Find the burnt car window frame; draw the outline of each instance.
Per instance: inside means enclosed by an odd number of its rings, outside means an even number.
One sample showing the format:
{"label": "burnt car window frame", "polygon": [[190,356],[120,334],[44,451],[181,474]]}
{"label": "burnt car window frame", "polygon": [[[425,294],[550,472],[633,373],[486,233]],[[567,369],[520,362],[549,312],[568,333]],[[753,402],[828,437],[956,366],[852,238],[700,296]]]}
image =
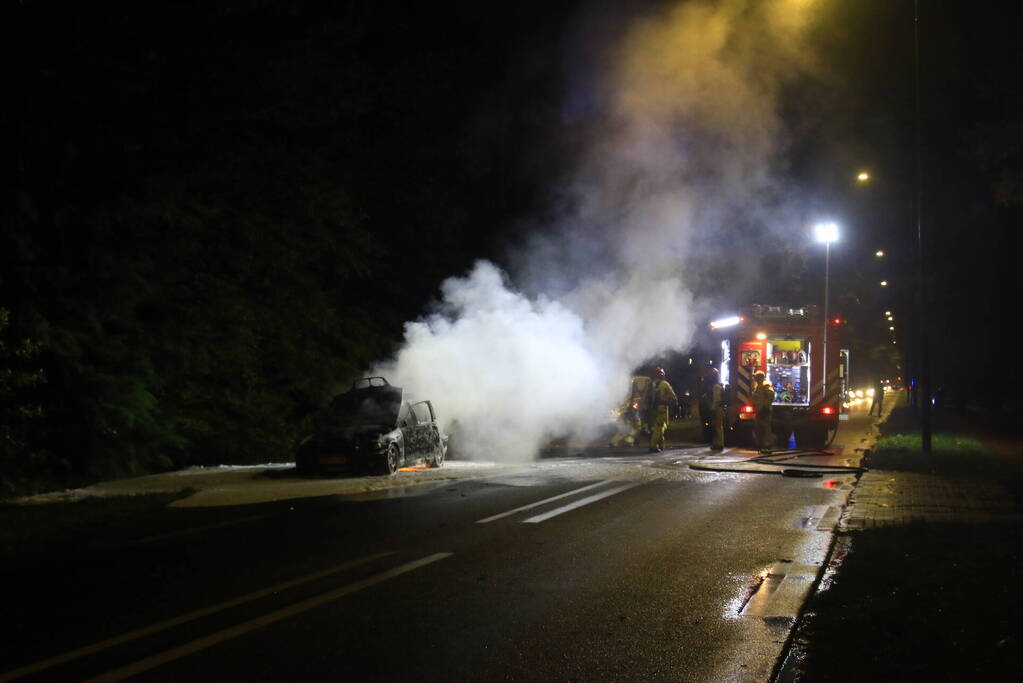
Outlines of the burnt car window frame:
{"label": "burnt car window frame", "polygon": [[[425,400],[410,404],[413,414],[416,418],[418,425],[431,425],[435,423],[436,418],[431,401]],[[426,415],[425,419],[421,418],[418,407],[423,405]]]}

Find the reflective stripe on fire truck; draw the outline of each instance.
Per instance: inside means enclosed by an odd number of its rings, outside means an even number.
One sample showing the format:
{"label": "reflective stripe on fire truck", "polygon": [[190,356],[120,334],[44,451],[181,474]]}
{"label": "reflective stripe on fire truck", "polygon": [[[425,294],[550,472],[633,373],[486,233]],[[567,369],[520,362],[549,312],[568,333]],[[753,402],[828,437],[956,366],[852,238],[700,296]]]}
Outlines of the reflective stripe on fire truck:
{"label": "reflective stripe on fire truck", "polygon": [[822,382],[819,381],[813,384],[811,391],[811,404],[826,403],[835,406],[838,404],[841,388],[839,378],[840,374],[840,370],[837,366],[828,373],[827,384],[827,397],[822,396],[823,391]]}
{"label": "reflective stripe on fire truck", "polygon": [[752,376],[749,367],[739,366],[736,373],[736,399],[740,408],[744,405],[752,403]]}
{"label": "reflective stripe on fire truck", "polygon": [[828,377],[826,403],[834,407],[838,405],[840,398],[841,391],[840,372],[840,367],[836,367],[828,373]]}

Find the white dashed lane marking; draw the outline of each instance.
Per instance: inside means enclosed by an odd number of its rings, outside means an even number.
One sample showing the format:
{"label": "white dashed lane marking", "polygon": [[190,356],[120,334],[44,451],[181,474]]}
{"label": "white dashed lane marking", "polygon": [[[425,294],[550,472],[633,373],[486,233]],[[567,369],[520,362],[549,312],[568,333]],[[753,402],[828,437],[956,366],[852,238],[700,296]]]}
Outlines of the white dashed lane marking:
{"label": "white dashed lane marking", "polygon": [[545,505],[552,502],[576,495],[585,491],[593,489],[611,483],[611,480],[594,483],[565,493],[554,496],[482,519],[476,522],[482,524],[487,523],[531,509]]}
{"label": "white dashed lane marking", "polygon": [[523,523],[539,523],[551,518],[611,496],[640,485],[644,482],[635,482],[604,491],[573,502],[542,514],[523,520]]}

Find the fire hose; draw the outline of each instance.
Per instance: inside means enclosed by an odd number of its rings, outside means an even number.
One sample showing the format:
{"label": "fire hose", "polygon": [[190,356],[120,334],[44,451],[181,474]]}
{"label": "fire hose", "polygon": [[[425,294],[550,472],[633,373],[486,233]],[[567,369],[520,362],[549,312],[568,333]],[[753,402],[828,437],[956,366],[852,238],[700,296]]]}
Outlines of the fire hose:
{"label": "fire hose", "polygon": [[745,463],[755,463],[759,465],[775,466],[782,469],[762,469],[735,467],[713,466],[694,462],[689,465],[690,469],[699,471],[774,474],[791,477],[818,478],[826,474],[845,474],[866,472],[868,468],[859,466],[827,465],[811,463],[793,463],[793,467],[785,468],[785,463],[796,458],[810,456],[834,456],[835,454],[824,450],[808,449],[788,449],[767,454],[759,454],[753,457],[738,461],[715,461],[739,465]]}

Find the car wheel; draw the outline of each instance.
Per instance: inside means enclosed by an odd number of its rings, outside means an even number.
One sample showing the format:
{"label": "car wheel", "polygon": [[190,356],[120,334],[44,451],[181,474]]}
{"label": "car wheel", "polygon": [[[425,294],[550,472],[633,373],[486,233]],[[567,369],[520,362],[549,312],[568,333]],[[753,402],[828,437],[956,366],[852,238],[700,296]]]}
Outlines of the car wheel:
{"label": "car wheel", "polygon": [[394,475],[402,465],[400,447],[395,443],[391,443],[388,448],[385,460],[385,470],[387,474]]}
{"label": "car wheel", "polygon": [[434,447],[432,455],[428,460],[428,466],[432,468],[437,468],[442,466],[444,462],[445,456],[444,448],[442,444],[438,443]]}

